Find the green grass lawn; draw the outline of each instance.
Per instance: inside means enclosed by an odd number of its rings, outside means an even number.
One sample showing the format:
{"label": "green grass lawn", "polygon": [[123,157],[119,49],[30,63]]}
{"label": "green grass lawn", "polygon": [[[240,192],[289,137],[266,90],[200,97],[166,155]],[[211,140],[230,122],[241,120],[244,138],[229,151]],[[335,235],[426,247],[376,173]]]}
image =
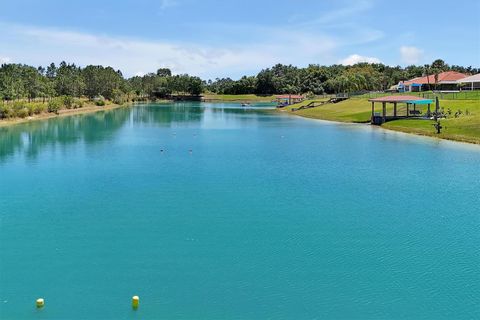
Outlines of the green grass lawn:
{"label": "green grass lawn", "polygon": [[304,117],[328,120],[346,122],[369,122],[371,114],[371,104],[365,99],[352,99],[345,101],[334,104],[330,103],[318,107],[292,112],[292,108],[297,108],[300,106],[305,105],[312,101],[322,101],[320,100],[307,100],[299,104],[293,105],[287,108],[288,111]]}
{"label": "green grass lawn", "polygon": [[274,95],[264,96],[260,96],[252,94],[238,95],[229,95],[209,94],[203,94],[204,99],[208,100],[238,102],[270,102],[276,99]]}
{"label": "green grass lawn", "polygon": [[[385,124],[382,127],[393,130],[454,140],[480,144],[480,100],[451,100],[441,99],[440,106],[446,110],[450,108],[454,114],[458,110],[462,110],[463,114],[459,118],[454,118],[453,115],[447,119],[441,120],[441,123],[444,128],[442,133],[438,135],[435,131],[432,120],[410,119],[392,121]],[[308,100],[298,104],[285,108],[286,111],[304,117],[336,121],[345,122],[369,122],[371,115],[371,105],[367,97],[350,99],[336,104],[329,104],[309,109],[301,110],[293,112],[291,108],[297,108],[314,100]],[[392,106],[388,105],[387,113],[392,113]],[[399,112],[404,112],[404,107],[399,105]],[[381,106],[376,106],[376,110],[380,111]],[[464,114],[468,108],[470,115]],[[425,109],[427,106],[422,106],[421,108]]]}
{"label": "green grass lawn", "polygon": [[420,120],[412,119],[391,121],[383,125],[383,127],[394,130],[419,134],[460,141],[480,144],[480,100],[440,100],[440,104],[444,109],[449,108],[455,113],[459,108],[463,112],[468,109],[471,115],[466,115],[464,114],[456,118],[452,116],[446,119],[440,120],[441,124],[444,128],[441,134],[436,134],[433,125],[434,122],[430,120]]}

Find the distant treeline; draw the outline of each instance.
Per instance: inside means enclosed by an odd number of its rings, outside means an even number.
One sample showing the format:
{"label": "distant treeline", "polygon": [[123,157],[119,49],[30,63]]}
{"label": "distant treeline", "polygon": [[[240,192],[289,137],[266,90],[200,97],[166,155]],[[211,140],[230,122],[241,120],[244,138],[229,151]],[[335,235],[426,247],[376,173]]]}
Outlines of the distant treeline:
{"label": "distant treeline", "polygon": [[205,91],[221,94],[256,94],[263,95],[279,93],[308,93],[317,94],[362,91],[377,91],[386,89],[400,81],[424,75],[438,74],[443,71],[452,70],[470,74],[480,73],[480,69],[470,67],[450,66],[440,59],[430,65],[401,67],[393,67],[380,64],[372,64],[362,63],[351,66],[335,65],[330,66],[310,65],[305,68],[279,64],[261,71],[255,76],[245,76],[238,80],[226,78],[204,81],[197,77],[187,75],[172,75],[171,69],[163,68],[154,73],[129,78],[125,78],[119,70],[108,67],[89,65],[84,68],[64,62],[57,66],[53,63],[46,67],[35,67],[19,64],[3,64],[0,68],[0,100],[7,101],[22,99],[35,100],[48,100],[55,97],[86,97],[90,99],[102,98],[118,102],[147,98],[162,98],[174,95],[198,95]]}
{"label": "distant treeline", "polygon": [[312,64],[305,68],[300,68],[290,65],[278,64],[271,68],[264,69],[255,76],[245,76],[236,81],[229,78],[217,79],[213,81],[209,80],[206,85],[208,91],[220,94],[248,94],[252,93],[261,94],[310,93],[318,95],[345,92],[374,91],[381,91],[387,89],[401,81],[421,76],[438,74],[444,71],[456,71],[468,74],[475,74],[480,72],[478,68],[455,66],[450,66],[439,58],[430,65],[418,66],[413,65],[403,68],[399,66],[393,67],[382,64],[373,64],[361,63],[351,66],[338,65],[324,66]]}

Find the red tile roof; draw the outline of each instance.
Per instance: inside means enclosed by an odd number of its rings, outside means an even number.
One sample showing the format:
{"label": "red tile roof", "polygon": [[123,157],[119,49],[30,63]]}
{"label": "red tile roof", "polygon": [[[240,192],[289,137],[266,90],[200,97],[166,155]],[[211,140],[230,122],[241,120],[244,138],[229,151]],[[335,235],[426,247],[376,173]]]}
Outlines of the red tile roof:
{"label": "red tile roof", "polygon": [[[438,75],[438,83],[445,82],[454,82],[463,78],[467,77],[467,75],[454,71],[446,71],[448,72],[443,72],[439,74]],[[435,75],[430,75],[427,77],[420,77],[409,80],[404,82],[405,85],[409,85],[414,83],[419,84],[435,84]]]}

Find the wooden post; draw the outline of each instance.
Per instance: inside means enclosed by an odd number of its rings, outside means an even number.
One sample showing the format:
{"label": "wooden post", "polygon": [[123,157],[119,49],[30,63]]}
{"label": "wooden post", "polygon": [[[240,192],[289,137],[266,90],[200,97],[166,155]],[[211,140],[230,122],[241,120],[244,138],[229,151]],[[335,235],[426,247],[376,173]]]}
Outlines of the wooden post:
{"label": "wooden post", "polygon": [[386,102],[382,102],[383,112],[383,123],[386,122]]}
{"label": "wooden post", "polygon": [[372,106],[371,121],[372,124],[374,121],[374,101],[371,102]]}
{"label": "wooden post", "polygon": [[428,106],[427,117],[430,117],[431,115],[431,107],[429,102]]}
{"label": "wooden post", "polygon": [[409,117],[409,107],[410,105],[407,101],[406,105],[406,109],[407,117]]}
{"label": "wooden post", "polygon": [[397,115],[397,102],[394,102],[394,117],[398,116]]}

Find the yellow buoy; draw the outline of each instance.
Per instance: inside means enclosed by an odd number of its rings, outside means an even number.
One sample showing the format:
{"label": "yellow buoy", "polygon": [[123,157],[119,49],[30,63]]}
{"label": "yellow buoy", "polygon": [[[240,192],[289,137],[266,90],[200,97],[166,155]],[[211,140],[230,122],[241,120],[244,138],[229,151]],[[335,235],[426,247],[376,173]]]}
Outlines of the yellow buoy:
{"label": "yellow buoy", "polygon": [[133,296],[132,299],[132,306],[135,310],[136,309],[139,307],[139,297],[137,296]]}
{"label": "yellow buoy", "polygon": [[36,307],[39,308],[40,308],[44,307],[45,302],[43,298],[40,298],[36,300]]}

